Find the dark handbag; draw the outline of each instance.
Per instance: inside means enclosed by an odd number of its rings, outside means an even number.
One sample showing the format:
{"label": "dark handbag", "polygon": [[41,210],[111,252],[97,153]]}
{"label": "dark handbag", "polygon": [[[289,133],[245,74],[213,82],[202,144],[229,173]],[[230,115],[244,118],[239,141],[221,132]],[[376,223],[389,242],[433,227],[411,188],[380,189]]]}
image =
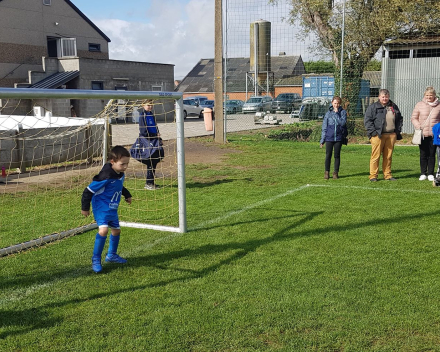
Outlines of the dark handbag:
{"label": "dark handbag", "polygon": [[341,141],[343,145],[347,145],[348,143],[348,130],[346,125],[345,125],[343,126],[342,127],[342,136]]}
{"label": "dark handbag", "polygon": [[[130,149],[130,153],[131,157],[135,159],[140,160],[148,159],[152,157],[158,157],[161,161],[164,157],[163,143],[161,138],[154,138],[138,137]],[[153,155],[158,151],[158,155]]]}

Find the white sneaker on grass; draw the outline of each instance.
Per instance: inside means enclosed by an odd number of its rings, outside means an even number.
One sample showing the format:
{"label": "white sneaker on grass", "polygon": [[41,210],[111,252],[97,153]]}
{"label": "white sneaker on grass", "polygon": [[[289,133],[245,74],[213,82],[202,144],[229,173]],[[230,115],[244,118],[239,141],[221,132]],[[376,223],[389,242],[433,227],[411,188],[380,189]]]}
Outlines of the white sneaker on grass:
{"label": "white sneaker on grass", "polygon": [[419,181],[423,181],[427,179],[427,176],[423,174],[419,177]]}
{"label": "white sneaker on grass", "polygon": [[432,175],[428,175],[428,181],[432,181],[430,182],[434,181],[434,176]]}

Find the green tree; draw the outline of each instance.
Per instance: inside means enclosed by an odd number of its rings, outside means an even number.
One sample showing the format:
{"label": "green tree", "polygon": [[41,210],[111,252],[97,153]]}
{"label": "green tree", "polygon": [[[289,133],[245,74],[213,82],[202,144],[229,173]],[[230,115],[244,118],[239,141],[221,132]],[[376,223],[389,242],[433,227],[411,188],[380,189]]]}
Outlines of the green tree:
{"label": "green tree", "polygon": [[332,73],[332,75],[335,71],[335,66],[333,62],[329,61],[323,61],[319,60],[321,61],[312,61],[304,62],[306,73]]}
{"label": "green tree", "polygon": [[381,71],[381,61],[373,59],[367,64],[367,65],[365,69],[367,71]]}
{"label": "green tree", "polygon": [[[386,39],[396,39],[411,35],[423,36],[440,28],[440,0],[388,0],[382,3],[375,0],[345,0],[345,21],[343,63],[343,90],[339,93],[339,70],[335,71],[335,84],[336,92],[349,102],[349,107],[355,107],[360,88],[360,81],[364,70]],[[318,46],[331,54],[332,60],[336,67],[340,68],[340,62],[342,39],[343,0],[289,0],[291,7],[289,18],[292,24],[299,24],[305,34],[314,33],[318,41]],[[268,0],[274,4],[279,0]]]}

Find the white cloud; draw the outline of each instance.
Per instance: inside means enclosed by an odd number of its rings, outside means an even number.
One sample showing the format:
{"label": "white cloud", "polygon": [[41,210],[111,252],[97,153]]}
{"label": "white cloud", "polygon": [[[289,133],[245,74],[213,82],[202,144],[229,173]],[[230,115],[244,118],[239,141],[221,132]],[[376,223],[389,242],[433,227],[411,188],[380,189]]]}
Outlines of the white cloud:
{"label": "white cloud", "polygon": [[124,20],[115,19],[95,20],[94,22],[111,40],[109,47],[110,59],[171,64],[175,64],[175,79],[182,79],[197,63],[202,58],[214,58],[214,0],[192,0],[186,6],[177,0],[164,2],[155,0],[152,4],[145,22],[131,22]]}

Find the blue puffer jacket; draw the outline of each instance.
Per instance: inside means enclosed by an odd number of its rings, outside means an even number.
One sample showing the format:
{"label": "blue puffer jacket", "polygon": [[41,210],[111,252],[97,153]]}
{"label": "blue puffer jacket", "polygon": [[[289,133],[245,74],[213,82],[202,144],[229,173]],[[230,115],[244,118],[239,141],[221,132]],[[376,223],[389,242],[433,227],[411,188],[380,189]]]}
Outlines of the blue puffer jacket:
{"label": "blue puffer jacket", "polygon": [[322,144],[325,142],[332,142],[341,141],[345,130],[346,130],[346,122],[347,118],[346,111],[340,107],[337,112],[333,111],[333,106],[330,106],[328,111],[325,115],[323,120],[321,137],[320,144]]}

